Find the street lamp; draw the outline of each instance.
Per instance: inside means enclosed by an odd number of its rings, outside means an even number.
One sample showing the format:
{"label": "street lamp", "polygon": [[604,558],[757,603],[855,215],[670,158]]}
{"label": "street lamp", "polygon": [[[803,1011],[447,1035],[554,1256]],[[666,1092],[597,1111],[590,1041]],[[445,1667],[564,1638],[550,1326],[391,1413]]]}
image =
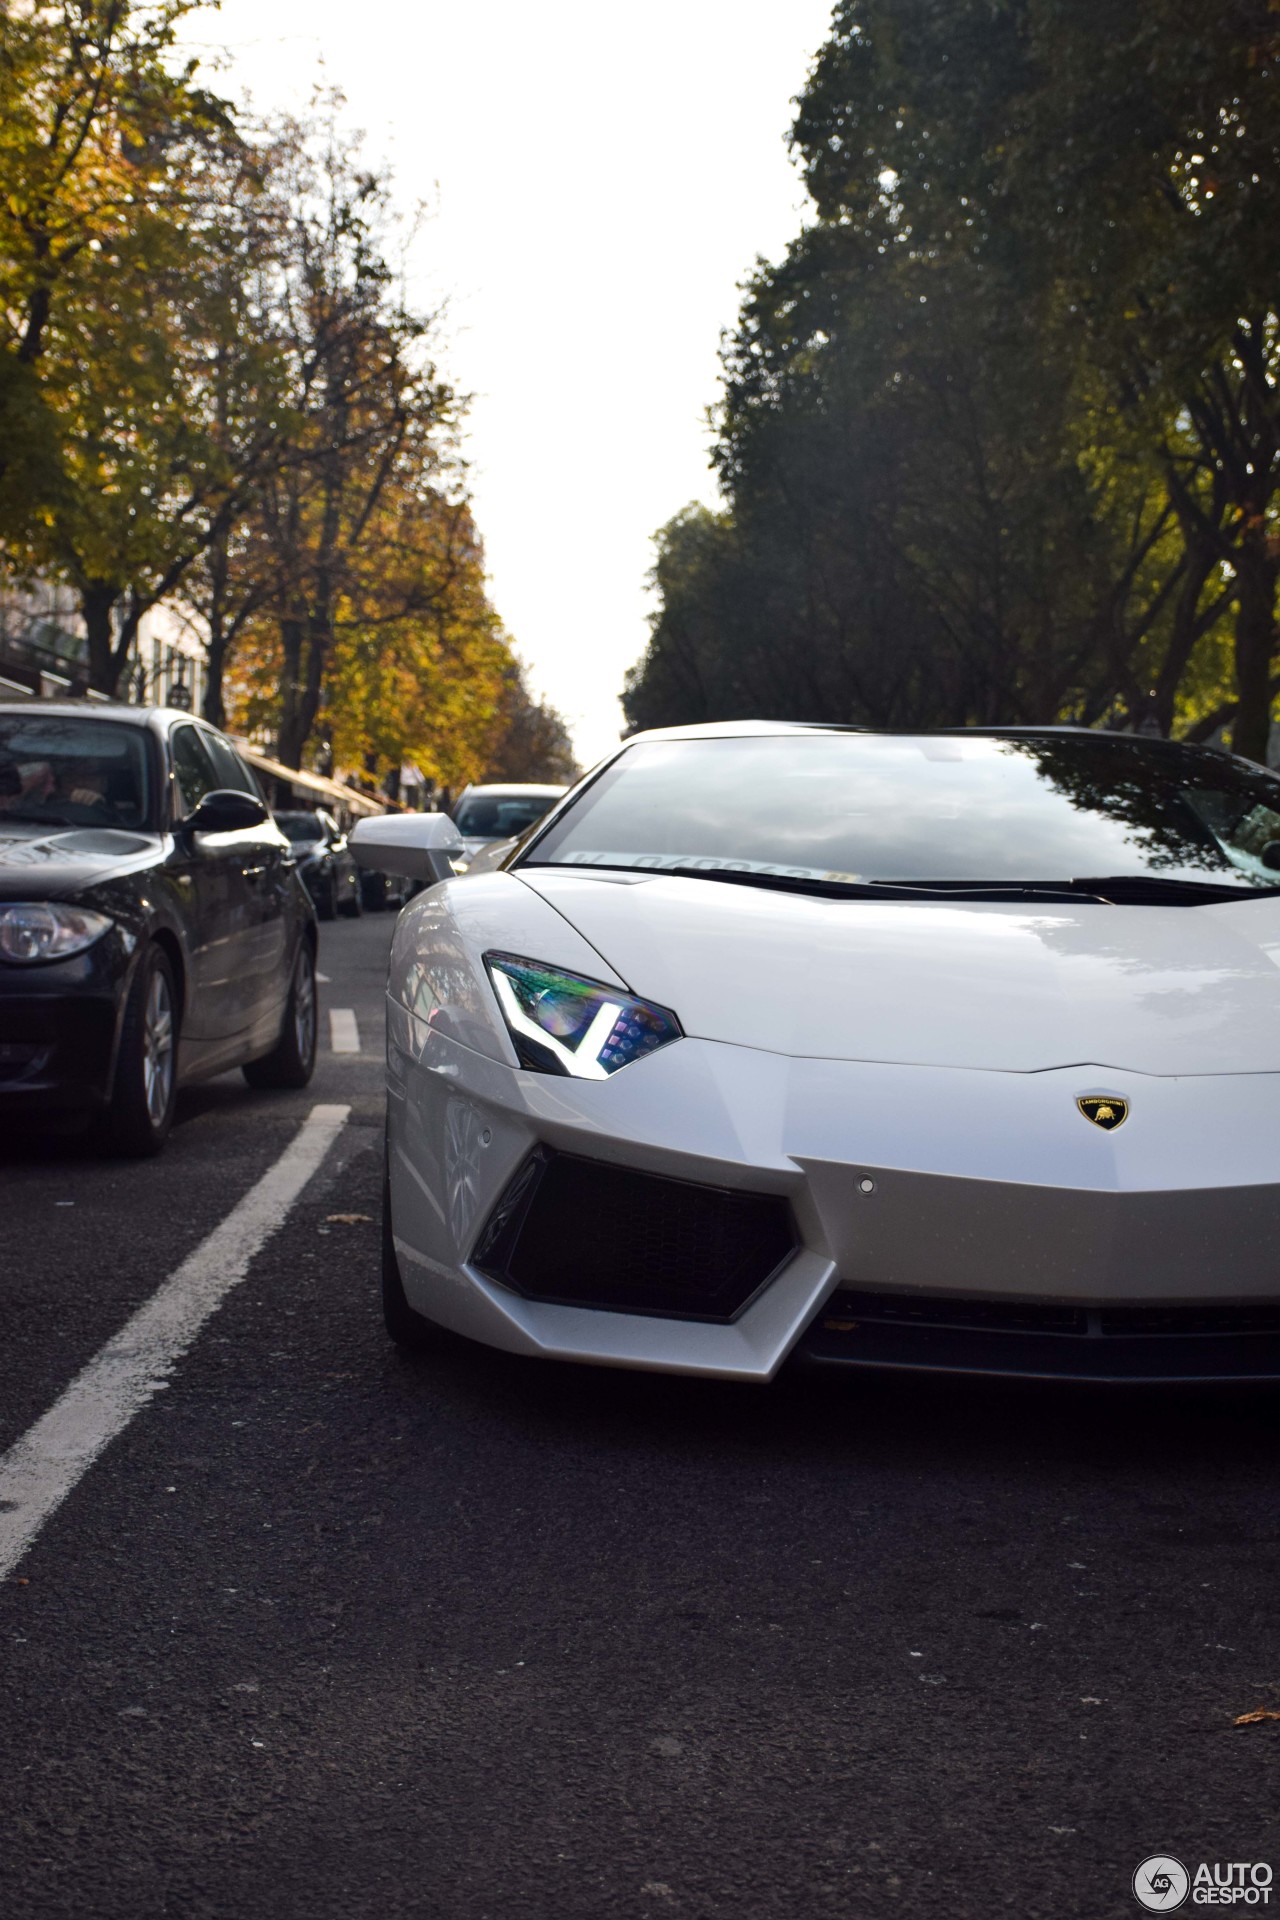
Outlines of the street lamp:
{"label": "street lamp", "polygon": [[179,678],[171,686],[169,694],[169,706],[190,712],[193,702],[192,691],[180,673]]}

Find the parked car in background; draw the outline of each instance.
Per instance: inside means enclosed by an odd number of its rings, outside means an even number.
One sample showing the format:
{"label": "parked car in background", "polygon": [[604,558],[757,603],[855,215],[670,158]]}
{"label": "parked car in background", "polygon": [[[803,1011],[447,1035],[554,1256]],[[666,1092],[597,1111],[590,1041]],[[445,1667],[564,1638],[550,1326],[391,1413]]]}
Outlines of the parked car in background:
{"label": "parked car in background", "polygon": [[370,912],[392,909],[399,911],[418,889],[416,883],[400,875],[390,875],[384,872],[365,869],[360,874],[361,897],[364,910]]}
{"label": "parked car in background", "polygon": [[562,784],[490,784],[467,786],[450,813],[462,839],[464,854],[457,864],[462,872],[474,856],[491,844],[516,839],[541,819],[554,803],[569,790]]}
{"label": "parked car in background", "polygon": [[364,911],[361,877],[348,848],[346,835],[332,815],[322,809],[308,810],[276,811],[275,822],[291,843],[301,877],[322,920],[333,920],[339,912],[354,919]]}
{"label": "parked car in background", "polygon": [[0,1119],[22,1122],[84,1114],[94,1119],[105,1144],[134,1156],[158,1152],[170,1130],[177,1087],[239,1066],[253,1087],[301,1088],[311,1077],[316,1051],[315,915],[286,839],[274,823],[251,771],[222,734],[184,712],[32,699],[0,704]]}

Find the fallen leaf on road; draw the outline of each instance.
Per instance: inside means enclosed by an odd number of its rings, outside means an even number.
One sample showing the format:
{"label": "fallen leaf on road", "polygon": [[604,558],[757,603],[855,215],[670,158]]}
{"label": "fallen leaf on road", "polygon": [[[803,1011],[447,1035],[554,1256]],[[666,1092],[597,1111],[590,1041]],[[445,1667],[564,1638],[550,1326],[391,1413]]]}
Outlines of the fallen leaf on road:
{"label": "fallen leaf on road", "polygon": [[327,1222],[348,1225],[352,1225],[371,1222],[372,1217],[363,1213],[350,1212],[352,1213],[336,1213],[325,1217]]}
{"label": "fallen leaf on road", "polygon": [[1261,1723],[1268,1721],[1280,1721],[1280,1711],[1258,1708],[1236,1717],[1232,1723],[1237,1727]]}

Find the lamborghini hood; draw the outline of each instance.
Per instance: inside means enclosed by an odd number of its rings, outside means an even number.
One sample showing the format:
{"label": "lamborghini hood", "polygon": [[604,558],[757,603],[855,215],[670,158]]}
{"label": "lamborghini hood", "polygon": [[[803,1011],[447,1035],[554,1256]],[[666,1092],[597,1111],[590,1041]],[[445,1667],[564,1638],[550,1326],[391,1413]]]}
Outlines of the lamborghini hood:
{"label": "lamborghini hood", "polygon": [[1280,1072],[1280,901],[1268,899],[1189,907],[828,900],[712,881],[647,875],[634,880],[524,867],[517,874],[572,924],[634,993],[674,1010],[690,1036],[797,1056],[1024,1072],[1087,1064],[1158,1075]]}

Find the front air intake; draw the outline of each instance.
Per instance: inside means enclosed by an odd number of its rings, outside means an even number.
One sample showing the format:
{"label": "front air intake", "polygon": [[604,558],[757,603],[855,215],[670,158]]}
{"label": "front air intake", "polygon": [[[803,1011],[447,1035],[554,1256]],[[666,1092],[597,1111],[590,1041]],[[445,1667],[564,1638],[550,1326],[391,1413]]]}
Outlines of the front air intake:
{"label": "front air intake", "polygon": [[487,1276],[533,1300],[666,1317],[729,1322],[796,1251],[798,1240],[788,1202],[782,1197],[717,1188],[648,1174],[538,1148],[520,1168],[490,1215],[470,1263]]}

